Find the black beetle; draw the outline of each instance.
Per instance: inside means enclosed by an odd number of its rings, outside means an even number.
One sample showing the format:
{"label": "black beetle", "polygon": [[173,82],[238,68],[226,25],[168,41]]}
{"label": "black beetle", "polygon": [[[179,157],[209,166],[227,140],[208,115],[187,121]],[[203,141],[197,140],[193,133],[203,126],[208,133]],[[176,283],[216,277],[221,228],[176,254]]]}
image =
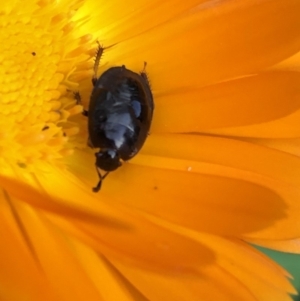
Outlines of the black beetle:
{"label": "black beetle", "polygon": [[[100,59],[103,52],[104,48],[99,45],[95,60],[94,75],[92,80],[94,87],[90,99],[89,110],[82,113],[88,117],[88,126],[89,138],[88,145],[93,148],[101,148],[95,153],[96,159],[95,165],[99,176],[99,181],[96,187],[93,188],[94,193],[100,190],[102,182],[109,172],[113,171],[122,165],[121,161],[126,161],[134,157],[142,147],[148,135],[152,119],[154,107],[153,98],[148,79],[145,71],[146,63],[144,65],[144,70],[138,74],[132,71],[128,70],[125,66],[113,67],[107,70],[97,79],[97,71]],[[102,176],[99,169],[107,172]],[[80,100],[79,94],[77,94],[78,100]]]}

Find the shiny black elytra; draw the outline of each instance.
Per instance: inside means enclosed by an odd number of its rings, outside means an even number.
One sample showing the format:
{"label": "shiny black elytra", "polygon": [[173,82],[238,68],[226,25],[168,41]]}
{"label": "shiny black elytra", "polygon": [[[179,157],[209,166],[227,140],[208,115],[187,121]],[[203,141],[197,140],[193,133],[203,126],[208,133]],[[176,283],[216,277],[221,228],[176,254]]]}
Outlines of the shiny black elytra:
{"label": "shiny black elytra", "polygon": [[[126,161],[134,157],[142,147],[148,135],[152,119],[154,107],[153,98],[147,76],[145,72],[146,62],[143,71],[139,74],[129,70],[125,66],[113,67],[107,70],[97,79],[97,71],[101,55],[102,55],[104,48],[99,45],[94,68],[94,76],[92,81],[94,86],[90,99],[89,110],[82,113],[88,117],[89,147],[101,149],[95,153],[96,159],[95,166],[100,179],[97,186],[93,188],[94,193],[100,190],[102,182],[109,172],[113,171],[122,165],[121,161]],[[102,176],[99,169],[107,172]]]}

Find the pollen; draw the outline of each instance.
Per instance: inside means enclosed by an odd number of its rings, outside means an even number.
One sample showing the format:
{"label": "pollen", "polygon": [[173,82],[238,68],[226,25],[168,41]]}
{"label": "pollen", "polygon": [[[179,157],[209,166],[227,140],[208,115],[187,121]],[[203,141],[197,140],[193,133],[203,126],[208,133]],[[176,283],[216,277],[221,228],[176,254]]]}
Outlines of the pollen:
{"label": "pollen", "polygon": [[78,20],[73,19],[82,4],[81,0],[61,1],[59,7],[55,1],[46,0],[38,1],[30,0],[25,2],[13,1],[0,9],[0,39],[1,43],[0,66],[0,149],[1,161],[20,168],[30,168],[43,162],[54,164],[65,156],[70,155],[77,146],[76,137],[80,132],[80,128],[83,123],[81,114],[83,107],[74,100],[74,92],[79,90],[83,82],[90,78],[92,73],[91,64],[93,58],[92,51],[96,46],[94,37],[87,33],[80,35],[78,30],[84,23],[84,16]]}

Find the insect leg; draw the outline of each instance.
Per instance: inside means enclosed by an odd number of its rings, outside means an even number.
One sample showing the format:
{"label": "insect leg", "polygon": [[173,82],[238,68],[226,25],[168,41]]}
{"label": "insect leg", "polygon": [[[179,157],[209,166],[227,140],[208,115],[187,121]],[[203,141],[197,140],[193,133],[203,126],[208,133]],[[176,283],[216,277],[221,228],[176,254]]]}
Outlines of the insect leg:
{"label": "insect leg", "polygon": [[94,72],[92,80],[93,85],[95,86],[96,83],[98,78],[97,74],[100,61],[102,55],[105,49],[104,47],[100,45],[99,41],[97,41],[98,47],[95,57]]}
{"label": "insect leg", "polygon": [[[80,104],[81,105],[82,103],[81,96],[79,92],[77,91],[75,92],[73,92],[75,100],[76,100],[76,104]],[[84,109],[83,108],[82,114],[87,117],[88,115],[88,111]]]}
{"label": "insect leg", "polygon": [[150,89],[151,89],[151,87],[150,83],[149,78],[146,71],[147,62],[144,62],[144,66],[142,71],[140,73],[141,77],[144,78],[144,79],[147,83]]}
{"label": "insect leg", "polygon": [[[153,112],[154,108],[154,104],[152,96],[151,85],[148,75],[146,71],[147,62],[144,62],[144,66],[142,71],[140,72],[140,76],[144,79],[150,90],[151,97],[150,104],[150,105],[152,109]],[[149,136],[149,133],[148,134]]]}
{"label": "insect leg", "polygon": [[102,176],[98,169],[97,165],[96,167],[96,170],[98,174],[99,178],[99,181],[96,186],[92,188],[93,192],[95,192],[95,193],[100,191],[102,183],[102,182],[106,177],[109,173],[110,172],[107,172],[103,175],[105,176]]}

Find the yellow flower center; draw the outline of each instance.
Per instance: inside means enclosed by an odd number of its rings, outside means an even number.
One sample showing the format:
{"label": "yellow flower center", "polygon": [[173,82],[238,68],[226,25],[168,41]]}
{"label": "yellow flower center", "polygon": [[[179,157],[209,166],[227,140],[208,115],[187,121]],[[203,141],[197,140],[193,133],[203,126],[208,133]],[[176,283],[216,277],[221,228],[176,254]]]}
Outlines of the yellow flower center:
{"label": "yellow flower center", "polygon": [[82,118],[74,115],[82,113],[82,106],[76,103],[73,93],[78,90],[83,81],[91,77],[92,67],[92,58],[96,44],[91,35],[79,36],[78,29],[86,19],[74,21],[73,17],[83,1],[61,1],[58,6],[58,1],[26,1],[3,5],[0,11],[0,39],[1,43],[0,64],[0,160],[2,167],[6,164],[30,170],[45,162],[57,164],[60,158],[72,153],[73,148],[81,142],[73,138],[79,131],[78,120]]}

